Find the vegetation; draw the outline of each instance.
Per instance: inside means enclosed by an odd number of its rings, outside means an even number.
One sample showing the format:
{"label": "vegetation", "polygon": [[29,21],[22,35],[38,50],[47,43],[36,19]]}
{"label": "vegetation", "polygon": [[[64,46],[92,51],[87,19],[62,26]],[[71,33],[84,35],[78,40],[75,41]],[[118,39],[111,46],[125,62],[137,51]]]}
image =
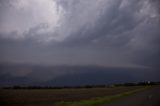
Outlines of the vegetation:
{"label": "vegetation", "polygon": [[150,85],[160,85],[160,83],[158,82],[143,82],[139,83],[128,83],[122,84],[102,85],[95,85],[75,86],[71,86],[55,87],[49,86],[45,87],[37,86],[18,86],[8,87],[4,87],[1,89],[0,90],[0,105],[5,106],[14,106],[33,105],[37,105],[50,106],[55,104],[58,106],[94,106],[98,104],[102,104],[107,102],[111,102],[113,100],[123,97],[150,87]]}
{"label": "vegetation", "polygon": [[[65,101],[63,102],[72,101],[78,101],[89,100],[93,98],[97,98],[102,97],[115,95],[130,91],[132,91],[143,87],[141,86],[126,86],[128,87],[123,86],[119,86],[117,87],[111,87],[93,88],[76,88],[56,89],[1,89],[0,91],[0,105],[2,106],[20,106],[27,105],[31,106],[40,105],[47,106],[51,106],[58,102]],[[2,102],[4,104],[2,105],[1,104]]]}
{"label": "vegetation", "polygon": [[73,102],[66,102],[62,101],[58,103],[56,103],[56,106],[96,106],[104,103],[108,103],[116,99],[117,99],[128,96],[129,95],[143,90],[147,88],[150,88],[148,87],[142,87],[144,88],[133,90],[134,91],[130,91],[118,94],[110,96],[100,97],[93,98],[86,100],[77,101]]}
{"label": "vegetation", "polygon": [[87,88],[102,88],[111,87],[126,86],[137,86],[152,85],[160,85],[160,82],[156,82],[144,81],[146,82],[131,83],[126,83],[118,84],[104,85],[90,85],[76,86],[21,86],[17,85],[8,87],[4,87],[1,89],[72,89]]}

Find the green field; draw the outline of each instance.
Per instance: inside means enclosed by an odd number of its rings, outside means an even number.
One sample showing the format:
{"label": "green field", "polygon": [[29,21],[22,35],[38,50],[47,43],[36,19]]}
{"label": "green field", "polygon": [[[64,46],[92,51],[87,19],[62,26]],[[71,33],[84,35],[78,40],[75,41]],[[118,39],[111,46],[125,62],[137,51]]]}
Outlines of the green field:
{"label": "green field", "polygon": [[55,104],[57,106],[97,106],[105,103],[109,103],[113,101],[114,100],[124,97],[125,97],[134,93],[136,93],[144,90],[150,87],[141,87],[143,88],[139,88],[134,90],[128,91],[113,95],[109,96],[100,97],[96,97],[86,100],[82,100],[78,101],[68,102],[62,101]]}
{"label": "green field", "polygon": [[[80,106],[94,106],[101,103],[110,101],[117,98],[122,97],[135,92],[138,90],[145,88],[144,86],[133,86],[131,87],[115,87],[97,88],[88,88],[70,89],[28,89],[1,89],[0,92],[0,105],[3,106],[3,105],[8,106],[55,106],[53,105],[62,106],[69,106],[67,105],[75,106],[73,105]],[[108,97],[110,98],[112,99],[108,99]]]}

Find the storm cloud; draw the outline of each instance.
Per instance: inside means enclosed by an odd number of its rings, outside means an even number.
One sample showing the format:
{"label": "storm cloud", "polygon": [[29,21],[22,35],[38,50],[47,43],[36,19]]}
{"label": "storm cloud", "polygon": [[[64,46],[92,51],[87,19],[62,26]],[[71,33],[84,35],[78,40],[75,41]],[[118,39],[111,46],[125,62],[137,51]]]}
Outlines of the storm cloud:
{"label": "storm cloud", "polygon": [[[87,75],[90,80],[89,76],[95,73],[106,73],[106,78],[109,71],[109,74],[111,69],[113,73],[121,73],[119,79],[121,78],[125,81],[128,77],[124,80],[121,76],[125,75],[132,75],[133,81],[140,80],[158,80],[160,66],[160,42],[160,9],[158,0],[85,0],[14,0],[0,0],[0,47],[1,51],[0,54],[1,70],[1,76],[11,76],[8,78],[0,78],[6,81],[13,77],[16,78],[22,77],[26,78],[23,82],[31,80],[36,83],[37,80],[42,81],[47,81],[64,76],[69,79],[69,75]],[[89,69],[89,74],[88,71],[76,71],[76,74],[75,74],[75,70],[82,69],[89,66],[92,67],[100,67],[95,69],[100,69],[104,67],[103,71],[95,71],[92,73],[93,68]],[[66,70],[61,69],[58,71],[53,70],[56,66],[67,67]],[[45,78],[39,77],[45,73],[46,77]],[[138,74],[142,72],[146,74],[144,76]],[[39,72],[37,71],[40,67],[44,67]],[[32,79],[34,75],[37,79]],[[110,74],[115,78],[114,74]],[[71,68],[74,71],[70,71]],[[123,71],[117,71],[119,70],[125,70]],[[105,77],[104,75],[103,77],[106,81]],[[102,74],[100,74],[99,79]],[[87,68],[83,69],[87,70]]]}

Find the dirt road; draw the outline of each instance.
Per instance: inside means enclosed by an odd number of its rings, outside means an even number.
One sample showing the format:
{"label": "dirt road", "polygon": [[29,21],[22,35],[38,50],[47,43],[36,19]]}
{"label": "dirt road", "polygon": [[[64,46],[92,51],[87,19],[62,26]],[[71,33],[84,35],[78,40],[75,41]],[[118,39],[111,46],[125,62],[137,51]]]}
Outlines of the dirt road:
{"label": "dirt road", "polygon": [[139,93],[134,94],[124,98],[117,100],[116,100],[111,103],[104,105],[101,106],[160,106],[160,85],[159,87],[155,87],[144,91]]}

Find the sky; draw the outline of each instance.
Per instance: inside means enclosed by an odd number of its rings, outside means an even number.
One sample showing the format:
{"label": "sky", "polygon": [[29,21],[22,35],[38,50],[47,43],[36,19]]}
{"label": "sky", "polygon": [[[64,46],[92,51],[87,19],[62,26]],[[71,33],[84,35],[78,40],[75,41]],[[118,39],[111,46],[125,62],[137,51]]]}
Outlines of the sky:
{"label": "sky", "polygon": [[0,0],[0,86],[17,85],[63,85],[100,84],[129,82],[144,81],[160,81],[160,13],[160,4],[159,0]]}

